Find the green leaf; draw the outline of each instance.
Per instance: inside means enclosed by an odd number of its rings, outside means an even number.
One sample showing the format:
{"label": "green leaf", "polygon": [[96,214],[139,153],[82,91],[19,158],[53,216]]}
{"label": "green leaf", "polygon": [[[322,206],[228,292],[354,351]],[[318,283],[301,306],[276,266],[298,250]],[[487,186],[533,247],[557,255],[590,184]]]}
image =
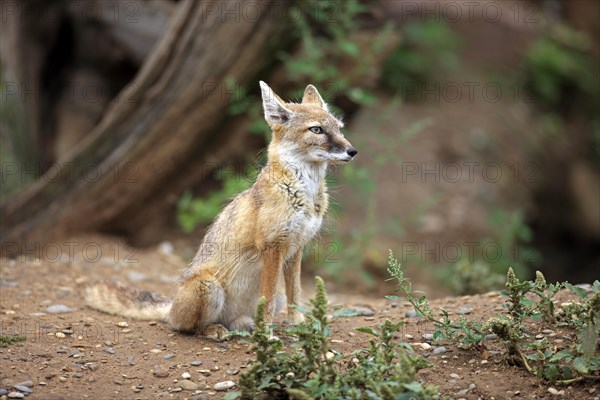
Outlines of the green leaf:
{"label": "green leaf", "polygon": [[353,328],[357,331],[373,335],[375,336],[379,336],[379,332],[377,330],[370,327],[360,327],[358,328]]}
{"label": "green leaf", "polygon": [[564,285],[565,287],[578,296],[582,299],[587,299],[588,295],[587,291],[584,289],[573,285],[567,282]]}
{"label": "green leaf", "polygon": [[225,400],[233,400],[238,398],[241,396],[241,392],[229,392],[231,393],[227,393],[223,398]]}
{"label": "green leaf", "polygon": [[423,390],[424,389],[422,384],[418,381],[414,381],[412,382],[403,384],[403,387],[413,392],[418,393],[422,392]]}
{"label": "green leaf", "polygon": [[549,364],[545,369],[544,372],[544,376],[547,380],[553,381],[558,377],[560,376],[560,372],[557,366],[553,364]]}
{"label": "green leaf", "polygon": [[334,318],[343,317],[354,317],[360,315],[359,311],[355,309],[344,309],[334,313],[333,316]]}
{"label": "green leaf", "polygon": [[[385,296],[387,299],[395,301],[404,301],[405,299],[405,298],[393,295],[389,295]],[[391,278],[389,279],[393,279],[395,278]]]}
{"label": "green leaf", "polygon": [[358,56],[359,52],[360,52],[358,47],[354,42],[348,41],[344,41],[340,43],[340,49],[345,53],[353,57],[354,57]]}
{"label": "green leaf", "polygon": [[579,329],[578,335],[581,352],[586,358],[593,356],[598,342],[598,335],[594,328],[593,324],[588,324]]}
{"label": "green leaf", "polygon": [[568,349],[565,349],[554,354],[549,360],[550,363],[558,361],[565,359],[566,362],[570,362],[572,358],[572,355]]}
{"label": "green leaf", "polygon": [[587,361],[582,357],[577,357],[573,362],[573,367],[574,369],[582,374],[587,374],[589,371],[589,366]]}

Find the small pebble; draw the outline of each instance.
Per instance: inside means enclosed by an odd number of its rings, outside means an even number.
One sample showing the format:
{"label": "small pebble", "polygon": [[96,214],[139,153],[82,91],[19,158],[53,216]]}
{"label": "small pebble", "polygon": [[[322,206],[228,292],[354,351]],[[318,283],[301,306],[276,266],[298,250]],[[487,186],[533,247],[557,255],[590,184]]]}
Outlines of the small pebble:
{"label": "small pebble", "polygon": [[71,308],[63,304],[55,304],[50,306],[45,309],[46,312],[52,314],[56,314],[69,313],[73,311]]}
{"label": "small pebble", "polygon": [[182,379],[187,380],[191,379],[191,375],[187,372],[185,372],[181,374],[182,378]]}
{"label": "small pebble", "polygon": [[119,321],[121,322],[116,323],[116,326],[124,328],[130,327],[129,326],[128,322],[124,321]]}
{"label": "small pebble", "polygon": [[17,392],[11,392],[9,393],[8,394],[8,398],[15,398],[20,399],[25,397],[25,395],[21,393]]}
{"label": "small pebble", "polygon": [[29,387],[32,387],[34,385],[33,381],[29,380],[25,381],[22,382],[18,383],[17,384],[17,385]]}
{"label": "small pebble", "polygon": [[425,340],[429,341],[433,340],[433,334],[429,333],[425,333],[427,334],[423,334],[422,336]]}
{"label": "small pebble", "polygon": [[0,396],[3,396],[7,394],[9,392],[6,389],[0,388]]}
{"label": "small pebble", "polygon": [[193,391],[198,389],[198,385],[195,383],[189,380],[183,380],[179,382],[176,385],[184,390]]}
{"label": "small pebble", "polygon": [[498,338],[496,334],[486,334],[484,338],[485,340],[494,341],[492,340],[497,340],[497,338]]}
{"label": "small pebble", "polygon": [[165,360],[169,360],[175,357],[175,354],[169,353],[171,354],[168,354],[163,357]]}
{"label": "small pebble", "polygon": [[29,393],[27,394],[34,392],[29,387],[20,385],[13,385],[13,388],[20,392],[25,393]]}
{"label": "small pebble", "polygon": [[354,310],[356,311],[358,316],[364,316],[369,317],[375,315],[375,314],[374,310],[366,308],[360,308],[362,309],[358,309]]}
{"label": "small pebble", "polygon": [[420,346],[423,350],[429,350],[431,349],[431,345],[427,343],[421,343]]}
{"label": "small pebble", "polygon": [[548,387],[548,392],[553,395],[560,395],[560,396],[564,395],[564,390],[560,390],[560,391],[554,388],[550,387],[549,389]]}
{"label": "small pebble", "polygon": [[410,318],[418,317],[417,316],[417,312],[414,310],[410,310],[405,312],[405,317]]}
{"label": "small pebble", "polygon": [[455,373],[451,373],[449,376],[454,379],[460,379],[460,376],[459,375]]}
{"label": "small pebble", "polygon": [[198,366],[202,365],[202,362],[200,361],[193,361],[189,364],[193,366]]}
{"label": "small pebble", "polygon": [[115,351],[111,348],[106,348],[102,350],[105,352],[111,354],[115,354]]}
{"label": "small pebble", "polygon": [[219,391],[225,391],[235,386],[235,383],[232,381],[222,381],[224,382],[220,382],[214,385],[214,390]]}
{"label": "small pebble", "polygon": [[169,372],[167,371],[158,370],[153,372],[153,376],[159,378],[165,378],[169,376]]}
{"label": "small pebble", "polygon": [[457,314],[464,315],[470,314],[473,310],[472,308],[466,307],[461,307],[457,310]]}
{"label": "small pebble", "polygon": [[55,336],[59,338],[64,338],[67,336],[62,332],[58,332],[54,334],[56,335]]}
{"label": "small pebble", "polygon": [[433,350],[433,354],[436,355],[442,354],[446,352],[448,350],[445,347],[441,346],[442,347],[438,347]]}

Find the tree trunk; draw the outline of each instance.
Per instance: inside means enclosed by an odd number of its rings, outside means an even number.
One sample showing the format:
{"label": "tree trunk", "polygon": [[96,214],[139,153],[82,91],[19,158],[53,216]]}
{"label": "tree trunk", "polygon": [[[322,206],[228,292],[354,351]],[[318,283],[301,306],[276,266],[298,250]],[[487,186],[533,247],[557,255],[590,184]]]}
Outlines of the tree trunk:
{"label": "tree trunk", "polygon": [[[113,101],[100,122],[69,154],[34,184],[4,203],[0,209],[3,254],[15,248],[6,244],[26,241],[43,243],[63,235],[104,228],[116,224],[125,230],[138,228],[140,219],[153,217],[144,213],[144,205],[159,193],[163,195],[171,183],[176,195],[191,181],[185,175],[190,174],[199,180],[206,174],[189,172],[188,167],[197,168],[205,160],[214,166],[227,157],[227,151],[215,152],[229,138],[221,136],[229,133],[216,130],[223,118],[229,98],[224,81],[245,83],[264,67],[269,53],[282,42],[276,29],[285,3],[266,0],[257,3],[261,13],[255,18],[232,18],[208,8],[204,2],[181,1],[174,11],[168,30],[149,56],[134,80]],[[226,2],[233,9],[245,1]],[[136,221],[132,228],[126,220]]]}

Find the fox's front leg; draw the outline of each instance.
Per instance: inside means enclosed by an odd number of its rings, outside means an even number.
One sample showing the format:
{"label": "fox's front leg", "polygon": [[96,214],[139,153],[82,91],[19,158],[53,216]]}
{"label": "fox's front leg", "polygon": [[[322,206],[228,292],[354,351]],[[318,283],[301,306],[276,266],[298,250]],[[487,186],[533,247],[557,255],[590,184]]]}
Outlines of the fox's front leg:
{"label": "fox's front leg", "polygon": [[265,319],[267,323],[273,322],[275,311],[275,298],[278,284],[283,262],[283,253],[279,246],[273,246],[264,251],[263,256],[263,267],[261,273],[260,280],[259,295],[265,297],[266,301]]}
{"label": "fox's front leg", "polygon": [[299,249],[297,252],[286,266],[284,270],[284,274],[287,300],[288,306],[288,318],[290,322],[295,323],[304,322],[304,315],[299,311],[290,305],[300,306],[301,300],[301,269],[302,249]]}

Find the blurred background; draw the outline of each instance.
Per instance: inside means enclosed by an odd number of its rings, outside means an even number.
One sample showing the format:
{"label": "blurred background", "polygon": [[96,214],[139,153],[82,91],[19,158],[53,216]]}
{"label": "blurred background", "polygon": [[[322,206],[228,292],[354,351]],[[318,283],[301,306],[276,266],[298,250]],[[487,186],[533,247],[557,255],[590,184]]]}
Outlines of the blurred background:
{"label": "blurred background", "polygon": [[57,1],[0,1],[2,22],[0,45],[2,199],[0,208],[3,260],[44,247],[44,243],[96,232],[141,247],[171,246],[178,255],[190,260],[211,221],[233,195],[250,186],[264,160],[270,133],[262,117],[258,80],[265,80],[284,99],[298,101],[307,83],[312,83],[346,123],[345,134],[360,153],[352,164],[330,170],[328,177],[333,205],[320,238],[305,252],[306,277],[319,273],[340,291],[377,295],[388,293],[386,265],[390,250],[402,261],[410,276],[431,295],[476,293],[502,287],[509,265],[522,277],[531,277],[537,268],[549,279],[589,282],[600,277],[600,98],[599,75],[600,2],[590,0],[454,1],[381,0],[271,1],[193,1],[189,0]]}

